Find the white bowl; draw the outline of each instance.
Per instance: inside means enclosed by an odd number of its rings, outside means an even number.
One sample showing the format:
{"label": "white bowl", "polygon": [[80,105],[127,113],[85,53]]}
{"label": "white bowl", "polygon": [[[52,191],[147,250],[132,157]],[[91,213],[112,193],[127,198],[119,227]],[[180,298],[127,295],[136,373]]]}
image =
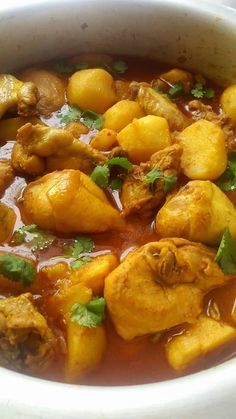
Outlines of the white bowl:
{"label": "white bowl", "polygon": [[[212,78],[224,83],[236,82],[236,10],[198,1],[193,2],[174,0],[69,0],[27,1],[18,6],[4,5],[4,10],[0,10],[0,43],[1,57],[0,70],[5,71],[43,60],[73,55],[79,51],[108,52],[152,57],[176,65],[197,70]],[[160,383],[134,386],[114,387],[93,387],[55,383],[26,376],[0,368],[1,385],[0,396],[0,419],[124,419],[128,418],[143,419],[165,418],[172,419],[211,418],[218,419],[235,417],[236,358],[215,367],[186,377]]]}

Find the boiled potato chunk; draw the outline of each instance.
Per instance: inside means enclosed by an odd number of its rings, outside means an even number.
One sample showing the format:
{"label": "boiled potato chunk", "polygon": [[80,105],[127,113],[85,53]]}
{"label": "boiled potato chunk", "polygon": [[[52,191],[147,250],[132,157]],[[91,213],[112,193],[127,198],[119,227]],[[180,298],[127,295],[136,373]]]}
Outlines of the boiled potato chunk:
{"label": "boiled potato chunk", "polygon": [[5,140],[3,141],[11,140],[15,140],[16,138],[17,133],[18,129],[22,127],[24,125],[29,122],[33,125],[39,124],[44,125],[40,119],[36,117],[32,116],[28,117],[18,117],[0,120],[0,140]]}
{"label": "boiled potato chunk", "polygon": [[46,229],[63,233],[67,232],[76,233],[78,232],[91,233],[101,232],[122,227],[123,223],[119,213],[109,202],[104,192],[86,175],[78,170],[69,169],[67,170],[59,171],[48,174],[31,183],[25,188],[23,196],[23,210],[26,217],[29,221],[36,224],[43,229]]}
{"label": "boiled potato chunk", "polygon": [[113,130],[119,132],[126,126],[133,121],[134,118],[139,118],[145,115],[144,114],[138,103],[134,101],[128,100],[119,101],[106,111],[104,115],[105,119],[104,128],[108,128]]}
{"label": "boiled potato chunk", "polygon": [[106,255],[102,255],[95,258],[90,262],[82,266],[78,269],[72,270],[71,274],[70,279],[73,283],[78,283],[83,284],[87,287],[92,289],[94,295],[101,295],[103,292],[105,279],[109,273],[113,271],[118,265],[119,261],[116,255],[112,254],[108,254]]}
{"label": "boiled potato chunk", "polygon": [[185,91],[187,91],[190,89],[191,85],[193,82],[193,78],[192,74],[184,70],[176,68],[174,68],[165,73],[163,73],[160,75],[160,79],[165,81],[171,84],[174,84],[180,81],[182,81],[183,82]]}
{"label": "boiled potato chunk", "polygon": [[232,235],[236,238],[236,210],[233,204],[223,192],[214,184],[209,181],[196,181],[189,181],[184,187],[180,189],[178,193],[169,199],[160,210],[156,217],[156,231],[162,237],[181,237],[186,239],[211,245],[218,245],[226,228],[229,228]]}
{"label": "boiled potato chunk", "polygon": [[83,111],[88,109],[98,113],[104,113],[108,108],[114,104],[117,100],[113,84],[114,84],[112,76],[106,71],[98,68],[99,69],[91,69],[81,70],[76,72],[70,77],[67,89],[67,95],[68,101],[71,105],[75,105],[79,106]]}
{"label": "boiled potato chunk", "polygon": [[100,362],[106,350],[106,335],[104,326],[102,325],[95,328],[89,328],[81,326],[69,320],[67,324],[67,348],[66,371],[66,377],[69,382],[73,382],[82,377],[89,371],[95,368]]}
{"label": "boiled potato chunk", "polygon": [[14,225],[16,220],[16,216],[12,208],[9,207],[3,203],[0,203],[0,227],[1,225],[0,232],[0,243],[1,243],[10,237],[13,231]]}
{"label": "boiled potato chunk", "polygon": [[148,161],[153,154],[158,151],[170,145],[171,145],[171,141],[168,124],[165,118],[160,117],[152,115],[148,115],[146,116],[135,120],[124,128],[120,132],[117,136],[117,140],[120,145],[128,154],[129,158],[133,163],[137,163],[144,162]]}
{"label": "boiled potato chunk", "polygon": [[196,323],[192,325],[181,335],[172,338],[167,344],[166,348],[167,354],[167,358],[170,364],[174,369],[179,371],[183,370],[189,366],[200,357],[212,351],[222,345],[236,338],[236,329],[224,323],[215,320],[202,314]]}
{"label": "boiled potato chunk", "polygon": [[108,151],[112,149],[115,145],[117,141],[117,133],[114,131],[110,129],[106,128],[104,128],[94,137],[90,143],[91,146],[97,150],[102,151]]}
{"label": "boiled potato chunk", "polygon": [[203,119],[201,119],[183,130],[178,136],[178,141],[183,148],[183,152],[181,160],[181,165],[184,173],[189,179],[212,180],[217,178],[225,171],[227,164],[227,154],[225,146],[225,135],[222,129],[213,123]]}
{"label": "boiled potato chunk", "polygon": [[223,93],[221,97],[221,105],[224,112],[227,115],[235,122],[236,122],[236,84],[235,84],[226,88]]}
{"label": "boiled potato chunk", "polygon": [[25,82],[33,82],[38,89],[40,97],[37,105],[37,109],[40,114],[47,115],[57,110],[62,107],[65,102],[65,92],[66,88],[64,80],[62,79],[53,71],[37,68],[30,68],[21,73],[20,78],[22,80]]}

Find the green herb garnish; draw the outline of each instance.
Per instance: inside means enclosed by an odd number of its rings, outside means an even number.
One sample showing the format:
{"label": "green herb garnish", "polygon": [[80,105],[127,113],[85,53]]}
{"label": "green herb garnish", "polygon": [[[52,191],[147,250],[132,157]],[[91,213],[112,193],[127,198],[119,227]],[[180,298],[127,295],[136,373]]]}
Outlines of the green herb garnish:
{"label": "green herb garnish", "polygon": [[114,71],[119,74],[124,74],[127,70],[128,68],[127,63],[123,62],[125,61],[119,60],[117,61],[115,61],[112,66]]}
{"label": "green herb garnish", "polygon": [[89,110],[86,111],[81,114],[81,122],[86,126],[90,128],[96,129],[98,130],[102,129],[102,128],[104,124],[104,117],[101,115]]}
{"label": "green herb garnish", "polygon": [[184,91],[184,82],[181,80],[179,81],[174,84],[173,85],[169,90],[169,92],[168,92],[171,97],[175,97],[183,93]]}
{"label": "green herb garnish", "polygon": [[74,261],[73,260],[70,264],[70,267],[73,269],[78,269],[83,265],[89,263],[93,260],[91,257],[85,256],[84,257],[80,257]]}
{"label": "green herb garnish", "polygon": [[13,235],[12,239],[12,243],[16,245],[19,245],[25,242],[29,246],[32,251],[41,250],[43,250],[47,248],[54,242],[55,238],[55,236],[50,233],[46,231],[41,231],[36,224],[31,224],[22,227],[16,231]]}
{"label": "green herb garnish", "polygon": [[121,179],[117,178],[115,179],[113,179],[110,184],[110,188],[114,190],[121,190],[122,186],[123,183]]}
{"label": "green herb garnish", "polygon": [[57,63],[53,66],[54,70],[60,73],[71,73],[75,70],[74,69],[72,66],[68,66],[68,65],[62,62],[59,62]]}
{"label": "green herb garnish", "polygon": [[223,272],[227,275],[235,275],[236,273],[236,241],[232,236],[229,230],[230,229],[226,229],[224,233],[219,247],[215,258],[216,261],[220,266]]}
{"label": "green herb garnish", "polygon": [[85,327],[92,328],[96,327],[102,323],[105,318],[105,307],[106,305],[104,297],[94,297],[89,303],[85,304],[81,304],[77,303],[72,306],[71,315],[70,317],[72,321],[80,325]]}
{"label": "green herb garnish", "polygon": [[154,168],[147,174],[145,179],[146,183],[150,185],[151,189],[153,190],[156,180],[160,179],[164,181],[164,192],[168,192],[172,189],[173,185],[177,182],[177,176],[165,176],[163,172],[160,168]]}
{"label": "green herb garnish", "polygon": [[122,181],[118,178],[111,180],[110,177],[111,176],[110,169],[109,167],[114,166],[118,166],[124,169],[129,170],[134,166],[132,164],[127,158],[123,157],[114,157],[110,159],[104,165],[100,165],[96,166],[92,173],[90,177],[99,187],[106,188],[109,186],[113,189],[120,189],[122,185]]}
{"label": "green herb garnish", "polygon": [[232,152],[229,157],[226,171],[222,174],[220,178],[216,181],[217,186],[218,186],[224,191],[231,191],[236,190],[236,152]]}
{"label": "green herb garnish", "polygon": [[14,282],[20,282],[23,286],[27,286],[32,284],[36,277],[36,269],[28,262],[22,258],[14,255],[1,254],[0,257],[0,274],[1,274],[10,280]]}
{"label": "green herb garnish", "polygon": [[57,117],[59,118],[61,123],[69,124],[73,122],[79,121],[82,115],[82,113],[80,109],[75,105],[70,105],[72,106],[68,106],[68,110],[66,114],[59,113]]}
{"label": "green herb garnish", "polygon": [[106,188],[108,187],[109,181],[110,172],[108,167],[105,163],[104,165],[97,165],[91,174],[91,178],[99,187]]}
{"label": "green herb garnish", "polygon": [[94,247],[94,243],[93,242],[89,237],[83,236],[77,236],[73,241],[71,245],[64,248],[64,255],[68,257],[79,258],[82,253],[86,253],[91,252]]}
{"label": "green herb garnish", "polygon": [[109,159],[107,163],[110,166],[119,166],[127,170],[128,170],[132,169],[133,165],[132,164],[127,158],[123,157],[114,157],[110,159]]}
{"label": "green herb garnish", "polygon": [[75,65],[75,69],[77,70],[81,70],[86,69],[88,68],[88,64],[86,63],[78,63]]}
{"label": "green herb garnish", "polygon": [[200,83],[196,83],[192,90],[191,89],[191,94],[196,98],[202,99],[201,98],[211,99],[215,96],[215,92],[214,89],[205,87]]}

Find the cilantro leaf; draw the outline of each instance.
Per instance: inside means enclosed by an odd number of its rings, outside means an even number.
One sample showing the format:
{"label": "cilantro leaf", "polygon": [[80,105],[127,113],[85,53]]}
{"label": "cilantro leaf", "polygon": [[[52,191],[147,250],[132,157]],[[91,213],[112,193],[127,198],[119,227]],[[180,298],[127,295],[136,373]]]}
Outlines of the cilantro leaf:
{"label": "cilantro leaf", "polygon": [[154,168],[147,174],[145,179],[146,183],[150,185],[151,187],[151,189],[153,189],[155,181],[159,179],[163,180],[164,182],[164,190],[165,192],[169,192],[172,188],[174,184],[175,184],[177,180],[177,176],[165,176],[163,172],[160,168]]}
{"label": "cilantro leaf", "polygon": [[116,190],[120,190],[122,187],[122,180],[118,178],[117,178],[113,180],[112,180],[110,184],[111,189]]}
{"label": "cilantro leaf", "polygon": [[91,257],[83,256],[85,257],[80,257],[74,261],[73,260],[70,264],[70,267],[73,269],[78,269],[83,265],[88,263],[92,261],[92,258]]}
{"label": "cilantro leaf", "polygon": [[66,64],[62,62],[59,62],[57,63],[53,66],[54,70],[60,73],[72,73],[74,71],[73,67],[69,66]]}
{"label": "cilantro leaf", "polygon": [[226,170],[220,177],[216,182],[217,186],[218,186],[224,191],[231,191],[236,190],[236,152],[232,152],[229,156],[228,162]]}
{"label": "cilantro leaf", "polygon": [[14,282],[20,282],[24,286],[30,285],[35,280],[36,276],[36,269],[28,262],[22,258],[14,255],[1,254],[0,257],[0,273],[10,280]]}
{"label": "cilantro leaf", "polygon": [[81,116],[82,123],[87,126],[87,127],[92,128],[99,130],[102,129],[102,128],[104,124],[104,119],[103,115],[101,115],[89,110],[88,110],[84,112],[83,112]]}
{"label": "cilantro leaf", "polygon": [[86,69],[88,68],[88,64],[86,63],[78,63],[75,65],[75,69],[77,70],[81,70]]}
{"label": "cilantro leaf", "polygon": [[112,66],[114,71],[119,74],[124,74],[127,70],[128,68],[127,63],[123,62],[125,61],[119,60],[117,61],[115,61]]}
{"label": "cilantro leaf", "polygon": [[69,124],[70,123],[80,120],[82,113],[80,109],[76,105],[72,105],[68,107],[68,112],[65,114],[59,113],[57,117],[59,118],[61,123]]}
{"label": "cilantro leaf", "polygon": [[203,98],[210,99],[214,97],[215,95],[215,91],[211,88],[206,88],[200,83],[196,83],[192,90],[191,89],[191,94],[196,98]]}
{"label": "cilantro leaf", "polygon": [[133,166],[131,162],[128,159],[124,157],[112,157],[114,158],[109,159],[107,163],[110,166],[119,166],[125,169],[130,170]]}
{"label": "cilantro leaf", "polygon": [[71,245],[64,248],[64,255],[68,257],[79,258],[82,253],[86,253],[91,251],[94,247],[94,243],[93,242],[89,237],[83,236],[77,236]]}
{"label": "cilantro leaf", "polygon": [[215,260],[220,266],[223,272],[227,275],[235,275],[236,273],[236,241],[232,236],[229,230],[230,229],[226,229],[224,233],[219,247],[216,255]]}
{"label": "cilantro leaf", "polygon": [[184,82],[181,80],[179,81],[174,84],[173,85],[169,90],[169,92],[168,92],[171,97],[174,97],[180,95],[182,92],[183,94],[184,88]]}
{"label": "cilantro leaf", "polygon": [[70,317],[72,321],[80,325],[85,327],[92,328],[96,327],[102,323],[105,318],[105,307],[106,305],[104,297],[97,297],[92,299],[89,303],[83,304],[77,303],[72,306],[71,313]]}
{"label": "cilantro leaf", "polygon": [[22,227],[13,234],[12,241],[13,244],[18,245],[22,244],[24,242],[29,245],[30,249],[33,251],[39,250],[43,250],[47,248],[54,242],[55,238],[55,236],[46,231],[44,231],[40,230],[36,224],[31,224]]}
{"label": "cilantro leaf", "polygon": [[96,166],[90,176],[93,181],[99,186],[103,188],[107,188],[109,183],[109,180],[110,172],[108,167],[105,163],[104,165],[100,165]]}

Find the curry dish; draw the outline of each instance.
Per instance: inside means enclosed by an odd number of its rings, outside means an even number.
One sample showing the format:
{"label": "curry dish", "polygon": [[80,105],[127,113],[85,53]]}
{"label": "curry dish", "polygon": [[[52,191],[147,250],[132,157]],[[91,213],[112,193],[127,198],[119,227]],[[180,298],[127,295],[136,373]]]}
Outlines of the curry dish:
{"label": "curry dish", "polygon": [[221,87],[198,74],[144,59],[93,54],[81,54],[59,62],[47,62],[15,73],[0,75],[0,285],[0,365],[23,373],[65,382],[104,385],[149,383],[185,375],[217,364],[234,356],[236,348],[236,86]]}

